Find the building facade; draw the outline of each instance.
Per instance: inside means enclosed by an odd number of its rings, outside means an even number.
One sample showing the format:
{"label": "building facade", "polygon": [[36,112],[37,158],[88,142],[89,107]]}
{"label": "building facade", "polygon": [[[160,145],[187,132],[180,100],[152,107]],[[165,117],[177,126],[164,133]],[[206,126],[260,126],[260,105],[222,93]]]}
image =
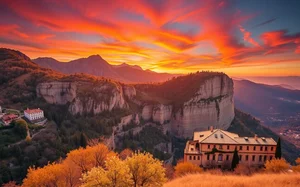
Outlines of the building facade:
{"label": "building facade", "polygon": [[43,110],[42,110],[38,108],[39,109],[28,109],[24,111],[24,115],[28,120],[32,121],[39,120],[44,118],[44,114]]}
{"label": "building facade", "polygon": [[259,137],[255,135],[254,137],[241,137],[237,134],[226,131],[219,129],[214,129],[212,127],[209,131],[194,132],[193,140],[187,141],[186,146],[184,152],[184,162],[190,162],[205,168],[212,168],[216,167],[226,169],[230,168],[232,163],[233,153],[236,147],[240,159],[240,163],[250,165],[255,167],[259,167],[263,166],[266,161],[275,158],[275,154],[276,148],[277,143],[271,138]]}

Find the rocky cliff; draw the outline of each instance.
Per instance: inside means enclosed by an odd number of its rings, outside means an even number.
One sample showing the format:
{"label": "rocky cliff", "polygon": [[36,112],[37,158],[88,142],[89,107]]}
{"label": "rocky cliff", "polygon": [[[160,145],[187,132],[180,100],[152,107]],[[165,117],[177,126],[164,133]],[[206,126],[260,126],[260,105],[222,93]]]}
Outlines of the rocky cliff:
{"label": "rocky cliff", "polygon": [[[233,81],[226,75],[220,73],[202,77],[188,77],[182,80],[180,79],[173,81],[177,89],[170,89],[162,90],[160,89],[171,85],[146,85],[147,90],[139,85],[126,85],[111,81],[85,82],[53,82],[41,83],[36,87],[37,95],[44,98],[48,103],[64,105],[69,103],[69,110],[73,115],[89,113],[98,114],[104,111],[111,111],[114,109],[131,109],[130,103],[136,103],[138,110],[134,111],[145,121],[152,121],[168,127],[168,130],[179,136],[188,137],[192,137],[195,130],[206,130],[209,126],[213,126],[223,129],[227,129],[231,123],[234,117],[233,88]],[[181,86],[181,85],[194,84],[189,89]],[[138,98],[138,94],[144,96]],[[157,94],[155,97],[151,93]],[[168,81],[164,84],[170,84]],[[178,93],[178,96],[172,97]],[[160,96],[158,93],[162,93]]]}
{"label": "rocky cliff", "polygon": [[234,118],[233,86],[233,81],[227,75],[221,74],[223,75],[214,76],[210,78],[199,84],[199,89],[195,92],[193,97],[186,101],[175,111],[173,105],[154,104],[156,105],[144,105],[142,112],[142,118],[145,120],[152,120],[161,124],[169,123],[170,131],[180,136],[187,137],[192,137],[194,131],[199,130],[206,130],[210,126],[215,126],[216,128],[227,129],[231,123]]}
{"label": "rocky cliff", "polygon": [[103,82],[98,83],[84,82],[51,82],[41,83],[37,85],[36,91],[38,97],[43,97],[48,103],[62,105],[69,104],[69,112],[74,115],[78,114],[82,115],[87,113],[98,114],[104,111],[111,111],[114,109],[127,109],[129,104],[125,101],[125,97],[130,98],[134,97],[135,93],[135,89],[131,87],[127,86],[123,86],[119,84],[110,82]]}

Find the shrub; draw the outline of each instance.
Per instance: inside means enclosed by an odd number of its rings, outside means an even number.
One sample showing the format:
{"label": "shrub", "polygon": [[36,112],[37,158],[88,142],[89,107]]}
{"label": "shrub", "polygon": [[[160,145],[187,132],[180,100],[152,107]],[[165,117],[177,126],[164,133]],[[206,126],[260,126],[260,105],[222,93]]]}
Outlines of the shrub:
{"label": "shrub", "polygon": [[234,171],[235,174],[242,175],[250,175],[254,173],[255,172],[255,168],[250,166],[251,165],[243,164],[238,164]]}
{"label": "shrub", "polygon": [[266,161],[265,166],[265,171],[267,172],[271,172],[276,173],[283,172],[288,170],[290,166],[289,165],[284,159],[271,159],[273,160]]}
{"label": "shrub", "polygon": [[298,158],[297,158],[295,162],[296,162],[297,166],[295,166],[291,169],[295,172],[300,172],[300,157]]}
{"label": "shrub", "polygon": [[195,173],[201,173],[203,171],[200,167],[193,164],[189,162],[180,162],[182,163],[178,163],[175,167],[175,176],[178,177],[188,174]]}

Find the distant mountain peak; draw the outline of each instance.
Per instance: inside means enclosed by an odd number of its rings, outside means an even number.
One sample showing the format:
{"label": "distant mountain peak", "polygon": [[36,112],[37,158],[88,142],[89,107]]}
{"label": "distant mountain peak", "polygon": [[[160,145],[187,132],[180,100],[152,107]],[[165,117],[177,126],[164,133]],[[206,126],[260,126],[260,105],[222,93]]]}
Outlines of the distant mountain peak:
{"label": "distant mountain peak", "polygon": [[143,70],[140,66],[136,65],[130,65],[126,63],[121,63],[123,64],[115,65],[114,66],[115,68],[126,67],[135,68],[133,69]]}

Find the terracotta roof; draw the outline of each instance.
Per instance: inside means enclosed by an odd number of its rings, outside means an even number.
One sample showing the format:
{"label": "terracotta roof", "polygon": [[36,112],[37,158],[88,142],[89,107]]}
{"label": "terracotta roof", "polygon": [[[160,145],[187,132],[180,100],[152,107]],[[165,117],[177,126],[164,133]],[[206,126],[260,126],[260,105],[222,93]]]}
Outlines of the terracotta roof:
{"label": "terracotta roof", "polygon": [[38,108],[39,109],[28,109],[23,112],[25,112],[29,114],[31,114],[43,112],[42,110]]}

